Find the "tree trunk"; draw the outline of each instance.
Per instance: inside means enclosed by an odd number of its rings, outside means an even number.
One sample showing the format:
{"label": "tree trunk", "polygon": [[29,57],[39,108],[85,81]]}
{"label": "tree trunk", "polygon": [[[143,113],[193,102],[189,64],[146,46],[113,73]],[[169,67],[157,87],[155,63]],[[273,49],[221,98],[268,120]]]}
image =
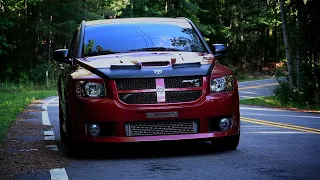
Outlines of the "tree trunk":
{"label": "tree trunk", "polygon": [[280,10],[282,23],[283,37],[286,52],[287,64],[288,70],[288,74],[290,89],[293,89],[294,87],[294,81],[293,74],[294,76],[293,69],[291,53],[291,47],[289,43],[288,37],[287,24],[286,16],[284,4],[285,0],[280,0]]}
{"label": "tree trunk", "polygon": [[304,21],[304,17],[303,12],[304,14],[303,8],[304,10],[304,4],[303,0],[299,0],[297,3],[297,11],[298,9],[297,16],[297,27],[298,31],[297,46],[296,68],[297,80],[297,86],[299,89],[301,88],[303,84],[303,80],[301,70],[302,69],[301,65],[305,58],[305,54],[304,29],[304,25],[303,27]]}
{"label": "tree trunk", "polygon": [[166,0],[165,3],[165,14],[168,14],[168,0]]}

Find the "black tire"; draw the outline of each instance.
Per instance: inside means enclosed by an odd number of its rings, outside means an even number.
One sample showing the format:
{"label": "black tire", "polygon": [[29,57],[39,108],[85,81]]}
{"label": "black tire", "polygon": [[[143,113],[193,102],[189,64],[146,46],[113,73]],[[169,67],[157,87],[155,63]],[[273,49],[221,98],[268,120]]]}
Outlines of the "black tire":
{"label": "black tire", "polygon": [[66,141],[66,134],[64,130],[63,129],[63,122],[65,122],[62,112],[60,102],[59,104],[59,120],[60,134],[60,138],[62,143],[65,143]]}
{"label": "black tire", "polygon": [[60,134],[60,138],[62,143],[65,143],[66,139],[66,134],[64,130],[63,129],[63,124],[65,121],[61,108],[62,108],[61,103],[62,102],[61,99],[61,89],[60,91],[61,86],[61,82],[60,78],[61,78],[59,74],[58,86],[57,91],[58,89],[59,103],[59,124]]}
{"label": "black tire", "polygon": [[65,122],[66,122],[66,126],[65,141],[64,146],[65,144],[65,151],[67,156],[71,158],[76,158],[80,156],[81,154],[81,149],[80,144],[75,141],[74,139],[73,130],[69,113],[68,108],[68,103],[66,103],[66,116],[67,118]]}
{"label": "black tire", "polygon": [[211,140],[212,144],[213,145],[215,149],[232,150],[236,150],[238,146],[240,138],[240,132],[238,135],[226,137],[220,138],[216,138]]}
{"label": "black tire", "polygon": [[67,121],[66,129],[67,129],[65,145],[65,148],[66,154],[68,157],[75,158],[79,156],[79,152],[77,151],[78,147],[77,143],[74,141],[72,128],[70,122],[71,121]]}

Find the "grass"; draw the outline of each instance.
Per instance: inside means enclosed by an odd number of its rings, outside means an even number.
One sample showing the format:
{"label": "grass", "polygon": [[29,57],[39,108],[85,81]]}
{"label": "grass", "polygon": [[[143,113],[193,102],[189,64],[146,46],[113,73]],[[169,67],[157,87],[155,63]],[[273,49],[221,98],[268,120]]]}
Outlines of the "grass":
{"label": "grass", "polygon": [[7,132],[9,128],[16,119],[19,114],[24,110],[26,106],[30,104],[33,100],[45,98],[50,96],[54,96],[57,95],[57,91],[52,88],[53,89],[47,89],[39,87],[37,88],[27,88],[23,86],[20,86],[12,84],[0,84],[0,142],[2,142],[5,137]]}
{"label": "grass", "polygon": [[277,108],[286,108],[294,110],[296,109],[305,111],[320,112],[320,105],[312,105],[314,106],[309,105],[292,102],[287,103],[283,103],[275,96],[269,96],[267,97],[261,97],[248,99],[240,100],[240,104],[251,105],[261,106]]}

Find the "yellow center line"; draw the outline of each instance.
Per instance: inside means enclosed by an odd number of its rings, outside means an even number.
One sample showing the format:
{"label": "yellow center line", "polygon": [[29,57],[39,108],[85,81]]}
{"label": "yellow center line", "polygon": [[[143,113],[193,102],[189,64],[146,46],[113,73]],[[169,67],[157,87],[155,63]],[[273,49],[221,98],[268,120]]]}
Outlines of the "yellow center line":
{"label": "yellow center line", "polygon": [[272,84],[267,84],[255,86],[251,86],[240,88],[237,89],[239,90],[252,89],[256,88],[265,87],[269,86],[278,85],[278,83],[270,83]]}
{"label": "yellow center line", "polygon": [[281,123],[269,121],[254,119],[245,117],[241,117],[242,119],[246,119],[260,122],[272,124],[279,125],[291,126],[290,127],[305,129],[308,130],[316,131],[320,132],[320,129],[312,128],[301,126],[294,125]]}
{"label": "yellow center line", "polygon": [[311,128],[300,126],[293,125],[280,123],[273,122],[262,120],[255,119],[249,118],[241,117],[241,121],[253,123],[258,124],[264,125],[277,127],[282,128],[295,130],[299,131],[312,133],[316,134],[320,134],[320,129]]}

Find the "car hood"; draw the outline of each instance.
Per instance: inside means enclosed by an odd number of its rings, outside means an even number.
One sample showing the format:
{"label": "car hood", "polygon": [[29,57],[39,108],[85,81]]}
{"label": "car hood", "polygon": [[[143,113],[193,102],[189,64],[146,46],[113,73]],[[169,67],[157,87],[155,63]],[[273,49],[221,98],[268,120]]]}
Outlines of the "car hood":
{"label": "car hood", "polygon": [[156,77],[179,76],[207,75],[210,74],[213,68],[214,60],[214,56],[210,54],[203,53],[189,52],[139,52],[135,53],[127,53],[107,55],[91,57],[79,59],[77,61],[78,64],[88,70],[104,78],[112,79],[125,78],[141,78]]}

